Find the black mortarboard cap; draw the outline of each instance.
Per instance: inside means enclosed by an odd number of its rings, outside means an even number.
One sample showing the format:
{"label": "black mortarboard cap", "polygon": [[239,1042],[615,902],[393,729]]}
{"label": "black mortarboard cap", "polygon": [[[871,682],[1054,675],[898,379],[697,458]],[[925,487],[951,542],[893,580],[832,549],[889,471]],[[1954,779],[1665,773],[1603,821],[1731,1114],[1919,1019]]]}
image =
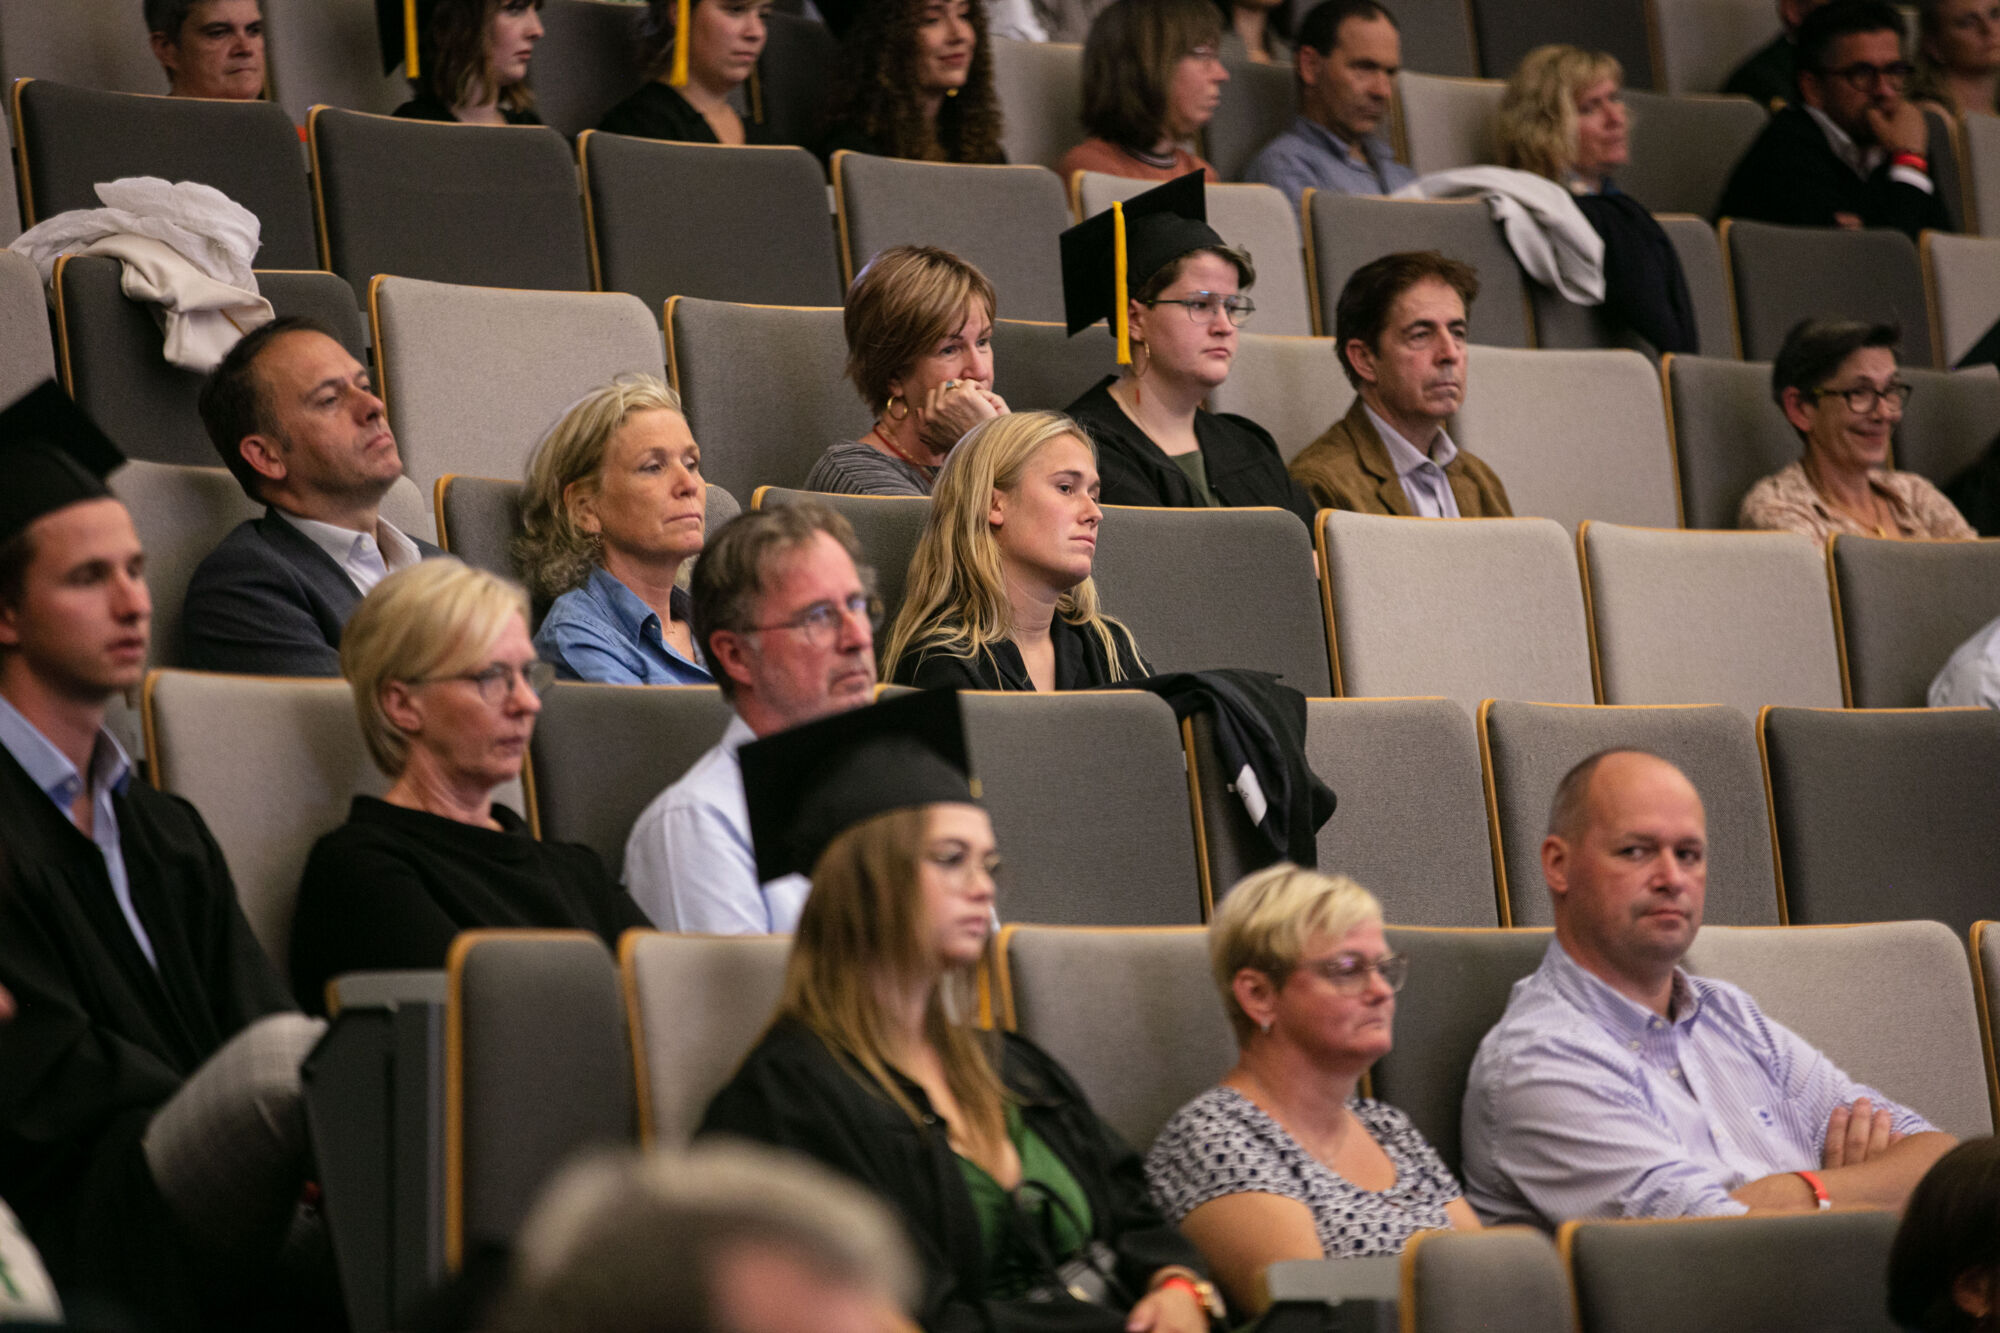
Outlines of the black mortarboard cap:
{"label": "black mortarboard cap", "polygon": [[1130,362],[1126,321],[1129,293],[1139,289],[1166,264],[1194,250],[1223,246],[1223,240],[1206,222],[1205,176],[1196,170],[1095,215],[1062,233],[1059,241],[1068,333],[1072,335],[1102,319],[1109,318],[1118,336],[1120,365]]}
{"label": "black mortarboard cap", "polygon": [[118,448],[52,379],[0,411],[0,543],[13,538],[38,518],[74,503],[111,496],[104,478],[126,460]]}
{"label": "black mortarboard cap", "polygon": [[435,0],[375,0],[378,34],[384,76],[392,74],[400,64],[405,67],[405,77],[415,80],[420,77],[418,50],[421,34],[428,25],[435,6]]}
{"label": "black mortarboard cap", "polygon": [[959,701],[954,690],[928,690],[844,712],[743,745],[739,753],[759,881],[796,873],[809,875],[825,846],[846,829],[883,813],[943,802],[976,802],[979,788],[970,777]]}

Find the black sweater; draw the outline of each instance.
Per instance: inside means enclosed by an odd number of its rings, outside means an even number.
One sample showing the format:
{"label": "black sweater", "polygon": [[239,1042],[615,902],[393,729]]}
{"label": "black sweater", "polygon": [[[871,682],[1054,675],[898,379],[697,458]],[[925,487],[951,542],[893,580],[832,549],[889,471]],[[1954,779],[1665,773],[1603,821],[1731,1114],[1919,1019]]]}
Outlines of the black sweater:
{"label": "black sweater", "polygon": [[[1019,649],[1011,640],[1000,640],[972,659],[936,651],[913,650],[898,661],[893,674],[893,682],[923,689],[956,689],[1034,691]],[[1058,616],[1050,625],[1056,660],[1055,689],[1078,690],[1114,684],[1105,648],[1095,632],[1071,624]],[[1111,627],[1123,684],[1152,674],[1135,649],[1130,633],[1118,626]]]}
{"label": "black sweater", "polygon": [[1719,203],[1718,216],[1738,217],[1785,225],[1832,227],[1838,212],[1858,216],[1866,227],[1899,229],[1915,239],[1923,229],[1949,230],[1951,222],[1938,194],[1892,178],[1886,162],[1865,179],[1837,158],[1820,126],[1804,107],[1793,105],[1776,114],[1736,167]]}

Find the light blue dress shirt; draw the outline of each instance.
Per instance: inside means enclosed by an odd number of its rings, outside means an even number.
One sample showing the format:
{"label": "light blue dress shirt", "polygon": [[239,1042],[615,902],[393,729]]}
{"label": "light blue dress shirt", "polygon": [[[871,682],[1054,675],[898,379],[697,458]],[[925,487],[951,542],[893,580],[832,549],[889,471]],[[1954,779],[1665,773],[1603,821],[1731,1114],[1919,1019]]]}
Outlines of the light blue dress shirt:
{"label": "light blue dress shirt", "polygon": [[[129,758],[113,736],[100,730],[92,753],[90,779],[93,827],[90,836],[104,860],[113,895],[142,952],[157,971],[158,966],[153,946],[133,902],[112,796],[123,793],[132,773]],[[74,824],[70,810],[84,784],[73,763],[4,698],[0,698],[0,742],[33,781]]]}
{"label": "light blue dress shirt", "polygon": [[[538,656],[556,666],[560,679],[619,684],[710,684],[713,678],[700,661],[684,658],[664,641],[660,618],[641,598],[603,568],[596,568],[583,586],[556,598],[534,639]],[[684,622],[690,613],[690,595],[678,588],[672,593],[671,610]]]}
{"label": "light blue dress shirt", "polygon": [[1441,427],[1428,455],[1419,449],[1364,403],[1363,409],[1382,440],[1415,515],[1434,518],[1457,518],[1461,515],[1444,469],[1458,456],[1458,448]]}
{"label": "light blue dress shirt", "polygon": [[1415,179],[1412,169],[1395,160],[1386,143],[1375,137],[1361,139],[1360,146],[1365,162],[1354,161],[1350,144],[1319,123],[1299,115],[1293,123],[1264,146],[1244,171],[1244,181],[1266,184],[1282,190],[1296,211],[1300,210],[1303,193],[1308,188],[1355,195],[1389,195]]}

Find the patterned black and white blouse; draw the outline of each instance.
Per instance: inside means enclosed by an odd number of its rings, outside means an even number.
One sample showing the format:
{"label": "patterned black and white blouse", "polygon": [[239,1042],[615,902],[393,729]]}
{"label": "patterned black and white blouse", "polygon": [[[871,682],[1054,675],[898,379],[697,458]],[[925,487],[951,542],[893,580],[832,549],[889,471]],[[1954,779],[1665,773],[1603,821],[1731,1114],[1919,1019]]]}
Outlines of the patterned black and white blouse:
{"label": "patterned black and white blouse", "polygon": [[1144,1163],[1153,1197],[1168,1218],[1177,1223],[1200,1204],[1237,1193],[1266,1193],[1299,1200],[1311,1210],[1325,1256],[1335,1258],[1398,1254],[1414,1232],[1451,1226],[1444,1206],[1463,1192],[1441,1160],[1401,1110],[1373,1100],[1355,1097],[1347,1105],[1387,1155],[1396,1170],[1395,1184],[1381,1192],[1361,1189],[1315,1159],[1276,1121],[1236,1090],[1217,1086],[1189,1102],[1167,1123]]}

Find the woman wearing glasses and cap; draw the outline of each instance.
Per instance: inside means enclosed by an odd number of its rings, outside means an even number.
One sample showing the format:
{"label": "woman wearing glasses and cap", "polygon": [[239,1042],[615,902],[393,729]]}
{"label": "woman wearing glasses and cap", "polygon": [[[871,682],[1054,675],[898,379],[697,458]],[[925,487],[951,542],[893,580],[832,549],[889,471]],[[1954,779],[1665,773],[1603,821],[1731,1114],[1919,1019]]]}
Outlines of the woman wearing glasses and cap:
{"label": "woman wearing glasses and cap", "polygon": [[1203,179],[1193,172],[1086,220],[1062,234],[1061,248],[1068,330],[1072,334],[1107,318],[1118,349],[1119,373],[1105,378],[1066,409],[1096,441],[1103,503],[1165,507],[1275,506],[1290,509],[1310,525],[1314,508],[1304,489],[1289,476],[1271,434],[1246,417],[1205,411],[1204,400],[1227,379],[1238,345],[1237,331],[1256,308],[1247,293],[1256,278],[1249,254],[1226,244],[1206,222]]}
{"label": "woman wearing glasses and cap", "polygon": [[1417,1230],[1476,1227],[1480,1224],[1442,1160],[1401,1111],[1355,1093],[1361,1076],[1392,1047],[1395,997],[1407,974],[1407,959],[1388,950],[1378,900],[1351,880],[1281,864],[1249,876],[1228,893],[1209,926],[1211,969],[1239,1043],[1239,1060],[1218,1085],[1183,1107],[1165,1126],[1146,1160],[1154,1197],[1205,1255],[1232,1304],[1251,1311],[1263,1305],[1261,1274],[1275,1261],[1398,1254]]}
{"label": "woman wearing glasses and cap", "polygon": [[1077,1085],[1050,1056],[1019,1036],[977,1027],[976,972],[992,951],[998,858],[991,822],[972,791],[956,694],[930,691],[826,719],[746,745],[740,752],[759,876],[811,872],[812,887],[798,923],[775,1020],[707,1110],[700,1134],[730,1134],[802,1152],[855,1179],[898,1211],[923,1271],[914,1317],[925,1329],[1068,1330],[1198,1333],[1219,1310],[1195,1250],[1153,1207],[1137,1155],[1093,1112]]}
{"label": "woman wearing glasses and cap", "polygon": [[527,77],[534,49],[545,32],[540,15],[544,0],[420,0],[414,8],[418,25],[412,41],[404,0],[376,0],[386,20],[381,31],[396,37],[384,50],[385,64],[403,62],[415,96],[393,112],[398,118],[491,125],[541,125]]}
{"label": "woman wearing glasses and cap", "polygon": [[[772,0],[649,0],[638,28],[650,81],[605,113],[599,128],[611,133],[663,140],[726,145],[763,144],[772,142],[761,123],[746,121],[729,99],[754,71],[766,43]],[[687,33],[682,33],[678,13],[687,2]]]}
{"label": "woman wearing glasses and cap", "polygon": [[531,927],[592,930],[613,945],[624,929],[651,924],[586,846],[535,839],[520,815],[493,800],[495,791],[518,776],[553,668],[538,660],[527,632],[528,600],[521,587],[443,556],[388,576],[363,600],[341,634],[341,668],[352,689],[363,739],[377,767],[392,780],[384,797],[355,796],[347,822],[315,844],[302,877],[290,949],[294,991],[307,1011],[322,1012],[326,981],[350,971],[440,968],[459,931],[487,927]]}

